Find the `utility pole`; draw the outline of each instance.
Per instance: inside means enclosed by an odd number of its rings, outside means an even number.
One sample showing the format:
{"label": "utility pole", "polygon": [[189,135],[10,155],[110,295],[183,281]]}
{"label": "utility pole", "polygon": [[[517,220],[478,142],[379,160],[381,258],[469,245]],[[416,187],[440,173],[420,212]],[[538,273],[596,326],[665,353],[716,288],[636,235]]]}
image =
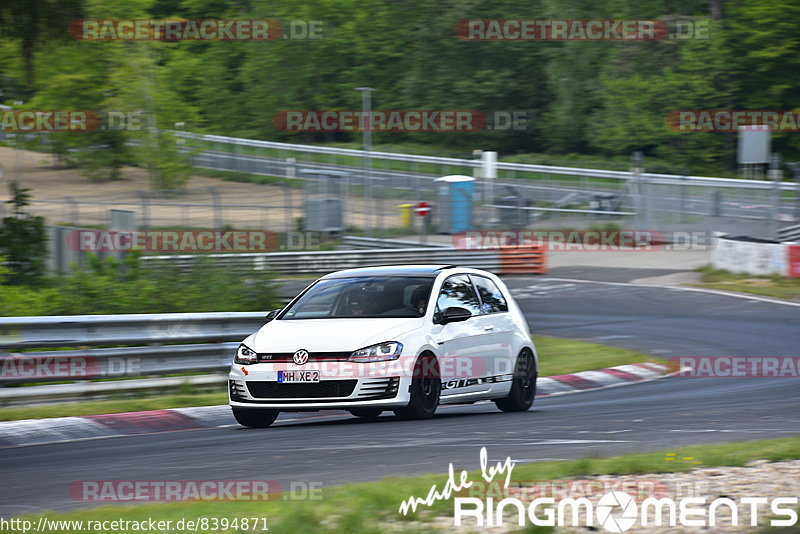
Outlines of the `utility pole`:
{"label": "utility pole", "polygon": [[635,202],[639,227],[641,229],[651,230],[649,207],[649,191],[643,178],[644,166],[644,154],[640,151],[634,151],[631,156],[632,171],[635,184],[636,198]]}
{"label": "utility pole", "polygon": [[772,207],[770,221],[770,237],[773,239],[778,239],[778,227],[780,212],[780,200],[781,192],[780,190],[782,178],[782,172],[780,158],[780,154],[772,152],[770,160],[769,177],[773,181],[772,200]]}
{"label": "utility pole", "polygon": [[364,182],[365,194],[369,190],[369,201],[372,218],[369,233],[370,237],[375,237],[373,235],[377,213],[373,188],[371,182],[371,149],[372,145],[371,122],[371,93],[376,89],[369,87],[358,87],[354,90],[361,92],[362,100],[362,118],[361,125],[363,134],[364,166]]}

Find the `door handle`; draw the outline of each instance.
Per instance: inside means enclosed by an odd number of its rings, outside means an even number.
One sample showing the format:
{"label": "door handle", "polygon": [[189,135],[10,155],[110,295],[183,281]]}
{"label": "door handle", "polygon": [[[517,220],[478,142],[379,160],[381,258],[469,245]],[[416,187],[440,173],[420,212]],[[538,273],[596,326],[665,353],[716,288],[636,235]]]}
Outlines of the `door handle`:
{"label": "door handle", "polygon": [[488,331],[487,332],[495,330],[494,329],[494,327],[490,325],[486,325],[488,326],[484,326],[484,331]]}
{"label": "door handle", "polygon": [[435,338],[434,341],[439,345],[441,345],[445,343],[445,341],[439,338]]}

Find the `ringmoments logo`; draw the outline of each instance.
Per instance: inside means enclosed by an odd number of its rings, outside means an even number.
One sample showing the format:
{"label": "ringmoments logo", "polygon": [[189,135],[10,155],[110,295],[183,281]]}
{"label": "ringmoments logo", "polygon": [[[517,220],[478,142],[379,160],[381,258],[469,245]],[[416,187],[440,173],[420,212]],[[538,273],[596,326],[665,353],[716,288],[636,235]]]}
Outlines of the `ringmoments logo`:
{"label": "ringmoments logo", "polygon": [[758,526],[760,516],[771,516],[769,526],[792,526],[797,524],[798,497],[744,497],[737,500],[721,497],[710,500],[701,496],[676,499],[654,495],[637,498],[624,491],[612,490],[594,500],[584,496],[571,496],[559,498],[545,496],[527,499],[510,496],[505,498],[459,496],[477,483],[491,484],[497,479],[506,490],[510,485],[515,462],[509,457],[504,461],[490,465],[486,448],[480,450],[480,479],[473,480],[467,471],[463,470],[456,474],[452,463],[449,464],[447,481],[440,487],[434,483],[426,497],[411,496],[400,504],[399,513],[406,515],[422,506],[432,506],[435,502],[453,499],[453,524],[457,527],[495,527],[513,524],[522,527],[531,525],[541,527],[601,527],[608,532],[618,533],[625,532],[638,525],[642,527],[715,527],[723,521],[735,527],[741,525]]}

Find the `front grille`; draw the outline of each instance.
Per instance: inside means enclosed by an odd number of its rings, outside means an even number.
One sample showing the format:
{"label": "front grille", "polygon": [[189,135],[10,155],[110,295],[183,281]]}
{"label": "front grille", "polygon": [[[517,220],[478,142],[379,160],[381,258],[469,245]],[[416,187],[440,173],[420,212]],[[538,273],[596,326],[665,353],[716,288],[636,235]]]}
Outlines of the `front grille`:
{"label": "front grille", "polygon": [[347,397],[351,395],[357,384],[358,380],[329,380],[316,383],[282,383],[263,381],[247,381],[247,387],[252,397],[262,399],[316,398],[331,397]]}
{"label": "front grille", "polygon": [[246,394],[245,391],[244,384],[239,381],[229,380],[229,388],[230,396],[231,400],[238,401],[244,400]]}
{"label": "front grille", "polygon": [[[344,361],[348,360],[352,353],[352,352],[310,352],[309,355],[308,363],[312,363],[316,361]],[[293,358],[294,352],[279,352],[275,353],[257,353],[258,363],[282,363],[293,362]]]}
{"label": "front grille", "polygon": [[358,398],[361,400],[367,399],[372,400],[394,398],[398,392],[400,377],[392,377],[380,379],[368,380],[364,382],[359,390]]}

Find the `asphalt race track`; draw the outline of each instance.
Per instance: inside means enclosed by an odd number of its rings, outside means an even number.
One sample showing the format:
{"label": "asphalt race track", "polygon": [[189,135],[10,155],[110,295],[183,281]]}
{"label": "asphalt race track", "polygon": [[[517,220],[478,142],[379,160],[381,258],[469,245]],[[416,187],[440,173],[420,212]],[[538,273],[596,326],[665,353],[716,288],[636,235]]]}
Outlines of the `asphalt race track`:
{"label": "asphalt race track", "polygon": [[[374,480],[385,476],[445,472],[451,461],[456,469],[476,469],[480,447],[487,446],[490,461],[510,457],[521,462],[650,451],[691,444],[784,437],[800,434],[800,379],[665,378],[646,383],[538,399],[529,413],[501,414],[491,403],[442,408],[433,420],[417,422],[396,421],[388,412],[377,422],[366,422],[343,414],[303,416],[285,413],[271,429],[245,429],[233,424],[227,427],[14,448],[0,450],[3,478],[0,517],[48,509],[68,509],[83,505],[69,498],[68,489],[72,481],[124,479],[148,480],[255,479],[277,480],[286,489],[291,481],[330,484]],[[534,333],[568,337],[639,350],[665,358],[684,355],[719,356],[800,356],[800,308],[754,299],[620,283],[663,271],[615,270],[612,278],[601,269],[582,269],[580,274],[565,268],[553,270],[548,277],[512,277],[506,281],[525,312]]]}

